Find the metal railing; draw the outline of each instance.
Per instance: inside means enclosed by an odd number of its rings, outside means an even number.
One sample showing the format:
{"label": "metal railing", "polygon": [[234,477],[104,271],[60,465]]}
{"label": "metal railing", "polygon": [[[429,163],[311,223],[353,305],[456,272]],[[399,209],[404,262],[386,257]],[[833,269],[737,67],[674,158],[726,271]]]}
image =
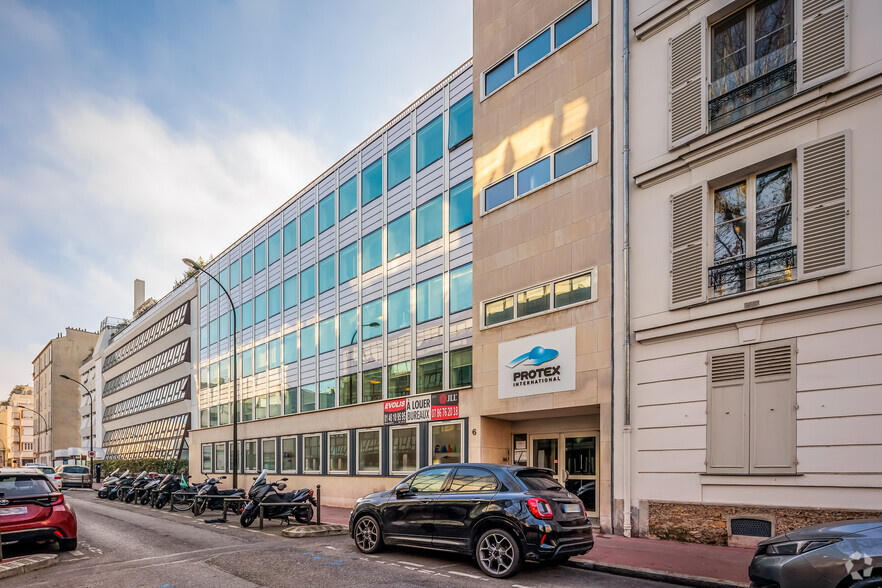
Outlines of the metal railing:
{"label": "metal railing", "polygon": [[710,290],[711,297],[720,297],[756,289],[794,281],[797,264],[797,246],[791,246],[759,254],[754,257],[739,259],[712,266],[708,270],[708,286]]}

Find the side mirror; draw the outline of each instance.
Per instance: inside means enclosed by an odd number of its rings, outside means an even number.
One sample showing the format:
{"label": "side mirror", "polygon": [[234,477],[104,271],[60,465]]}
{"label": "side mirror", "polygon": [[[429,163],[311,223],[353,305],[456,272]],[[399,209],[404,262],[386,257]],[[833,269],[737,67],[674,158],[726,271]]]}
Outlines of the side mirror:
{"label": "side mirror", "polygon": [[396,497],[397,498],[401,498],[411,493],[410,485],[406,483],[400,483],[394,487],[393,491]]}
{"label": "side mirror", "polygon": [[225,479],[228,477],[226,476],[221,476],[220,479]]}
{"label": "side mirror", "polygon": [[285,478],[281,478],[280,481],[285,482],[283,481],[288,481],[288,479],[286,476]]}

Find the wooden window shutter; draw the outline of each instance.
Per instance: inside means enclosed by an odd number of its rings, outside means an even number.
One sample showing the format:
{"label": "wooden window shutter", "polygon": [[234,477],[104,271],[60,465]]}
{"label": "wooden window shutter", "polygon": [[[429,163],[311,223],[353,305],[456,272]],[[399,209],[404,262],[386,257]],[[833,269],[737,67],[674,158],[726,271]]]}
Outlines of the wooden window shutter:
{"label": "wooden window shutter", "polygon": [[747,347],[712,351],[708,355],[709,372],[708,376],[707,437],[707,473],[748,473],[749,445],[748,419],[749,415],[748,372],[748,360]]}
{"label": "wooden window shutter", "polygon": [[752,376],[750,400],[751,473],[792,473],[796,471],[796,416],[795,347],[792,342],[776,342],[752,345]]}
{"label": "wooden window shutter", "polygon": [[844,272],[850,270],[850,210],[851,198],[850,165],[850,130],[839,133],[798,147],[798,251],[798,272],[800,280]]}
{"label": "wooden window shutter", "polygon": [[803,0],[797,3],[799,7],[796,20],[797,56],[797,90],[802,91],[816,86],[847,73],[849,69],[849,0]]}
{"label": "wooden window shutter", "polygon": [[679,35],[670,39],[668,44],[669,88],[669,111],[670,149],[681,145],[705,133],[707,117],[707,90],[704,53],[706,23],[703,21],[692,26]]}
{"label": "wooden window shutter", "polygon": [[670,304],[671,308],[679,308],[706,301],[707,285],[707,269],[705,261],[705,235],[707,195],[706,184],[701,184],[671,196],[671,208],[672,212],[671,223],[672,238],[671,245],[671,293]]}

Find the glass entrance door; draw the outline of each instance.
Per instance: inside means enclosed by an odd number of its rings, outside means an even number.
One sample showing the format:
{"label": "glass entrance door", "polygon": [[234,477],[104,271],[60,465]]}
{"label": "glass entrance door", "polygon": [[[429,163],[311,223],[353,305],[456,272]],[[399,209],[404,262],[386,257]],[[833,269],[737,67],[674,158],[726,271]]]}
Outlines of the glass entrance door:
{"label": "glass entrance door", "polygon": [[558,436],[548,438],[533,438],[532,442],[531,459],[531,466],[551,469],[558,473]]}
{"label": "glass entrance door", "polygon": [[529,465],[533,467],[541,467],[553,470],[558,480],[566,489],[579,497],[582,501],[588,516],[597,516],[597,435],[592,433],[563,433],[558,435],[532,435],[529,439]]}

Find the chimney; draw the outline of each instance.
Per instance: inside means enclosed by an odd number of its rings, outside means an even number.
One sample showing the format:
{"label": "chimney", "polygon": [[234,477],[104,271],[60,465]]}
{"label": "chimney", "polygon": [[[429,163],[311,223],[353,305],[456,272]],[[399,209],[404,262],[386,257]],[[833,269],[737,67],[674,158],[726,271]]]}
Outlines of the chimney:
{"label": "chimney", "polygon": [[140,306],[144,304],[145,300],[145,281],[137,278],[134,282],[134,306],[133,311],[137,311]]}

